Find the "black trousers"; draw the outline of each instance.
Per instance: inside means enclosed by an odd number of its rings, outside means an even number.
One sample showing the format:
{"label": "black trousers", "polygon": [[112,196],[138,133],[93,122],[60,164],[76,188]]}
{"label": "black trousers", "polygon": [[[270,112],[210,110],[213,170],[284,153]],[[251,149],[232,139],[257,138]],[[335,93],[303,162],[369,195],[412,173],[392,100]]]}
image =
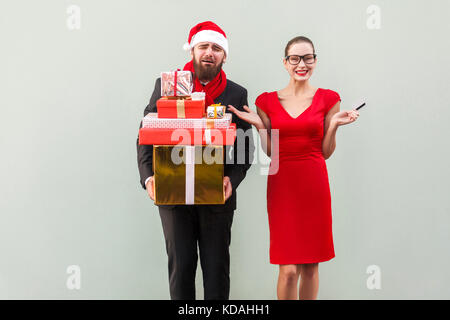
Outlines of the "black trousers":
{"label": "black trousers", "polygon": [[170,294],[172,300],[178,300],[182,299],[195,300],[195,278],[199,252],[203,276],[204,300],[228,300],[230,284],[229,271],[230,262],[229,249],[231,238],[231,229],[234,211],[222,212],[213,212],[207,206],[195,205],[190,206],[158,207],[162,223],[168,257],[168,263]]}

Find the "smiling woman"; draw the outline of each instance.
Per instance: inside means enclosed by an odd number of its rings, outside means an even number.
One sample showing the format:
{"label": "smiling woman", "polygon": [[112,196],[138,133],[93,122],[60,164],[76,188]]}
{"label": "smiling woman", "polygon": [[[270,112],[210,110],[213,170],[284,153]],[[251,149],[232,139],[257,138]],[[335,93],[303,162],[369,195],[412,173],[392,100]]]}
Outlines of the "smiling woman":
{"label": "smiling woman", "polygon": [[[338,112],[340,107],[340,98],[338,93],[329,89],[317,88],[310,85],[309,81],[317,65],[316,53],[312,41],[305,37],[296,37],[288,42],[285,49],[284,66],[290,77],[289,85],[279,91],[265,92],[257,97],[255,104],[258,108],[258,114],[247,107],[245,113],[229,107],[239,117],[254,125],[259,131],[263,148],[271,158],[271,167],[278,166],[276,173],[268,176],[267,195],[267,205],[270,235],[270,263],[279,265],[279,275],[277,289],[278,299],[316,299],[318,291],[318,263],[330,260],[335,256],[332,232],[331,197],[325,160],[331,156],[335,147],[335,135],[338,126],[355,121],[358,115],[357,110]],[[271,153],[271,130],[278,130],[279,136],[278,153]],[[300,288],[296,288],[300,276]]]}

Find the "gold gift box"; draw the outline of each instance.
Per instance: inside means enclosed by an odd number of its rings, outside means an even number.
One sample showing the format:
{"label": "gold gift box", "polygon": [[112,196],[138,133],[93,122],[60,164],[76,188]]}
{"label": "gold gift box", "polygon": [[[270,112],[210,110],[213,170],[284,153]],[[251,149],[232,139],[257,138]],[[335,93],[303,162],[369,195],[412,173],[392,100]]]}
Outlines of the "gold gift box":
{"label": "gold gift box", "polygon": [[223,179],[224,175],[223,154],[223,146],[201,146],[155,145],[153,149],[153,166],[155,189],[155,204],[160,205],[191,204],[224,204],[224,200]]}

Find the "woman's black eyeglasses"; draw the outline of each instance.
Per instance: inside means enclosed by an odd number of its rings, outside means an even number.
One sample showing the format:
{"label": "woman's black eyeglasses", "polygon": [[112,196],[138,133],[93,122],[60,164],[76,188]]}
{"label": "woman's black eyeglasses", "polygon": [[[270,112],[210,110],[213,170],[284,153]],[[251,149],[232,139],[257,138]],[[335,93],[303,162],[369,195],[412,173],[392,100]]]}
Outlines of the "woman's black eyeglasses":
{"label": "woman's black eyeglasses", "polygon": [[295,55],[290,55],[285,57],[286,60],[292,65],[298,65],[301,61],[302,59],[305,63],[306,64],[313,64],[315,61],[317,55],[315,54],[308,54],[303,56]]}

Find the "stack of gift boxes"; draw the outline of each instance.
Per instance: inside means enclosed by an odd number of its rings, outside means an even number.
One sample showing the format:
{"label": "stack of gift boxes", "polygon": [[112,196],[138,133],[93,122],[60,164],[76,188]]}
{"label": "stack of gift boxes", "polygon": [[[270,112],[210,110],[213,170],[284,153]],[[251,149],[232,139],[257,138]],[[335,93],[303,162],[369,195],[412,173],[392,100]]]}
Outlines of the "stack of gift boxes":
{"label": "stack of gift boxes", "polygon": [[223,182],[224,170],[223,156],[224,150],[223,145],[233,145],[236,137],[236,126],[231,121],[231,113],[225,113],[224,106],[218,105],[205,106],[205,97],[203,92],[192,92],[193,86],[192,72],[188,71],[161,72],[161,97],[157,102],[157,113],[149,113],[142,119],[142,127],[139,131],[139,145],[153,145],[153,160],[155,203],[159,205],[174,204],[224,204]]}

